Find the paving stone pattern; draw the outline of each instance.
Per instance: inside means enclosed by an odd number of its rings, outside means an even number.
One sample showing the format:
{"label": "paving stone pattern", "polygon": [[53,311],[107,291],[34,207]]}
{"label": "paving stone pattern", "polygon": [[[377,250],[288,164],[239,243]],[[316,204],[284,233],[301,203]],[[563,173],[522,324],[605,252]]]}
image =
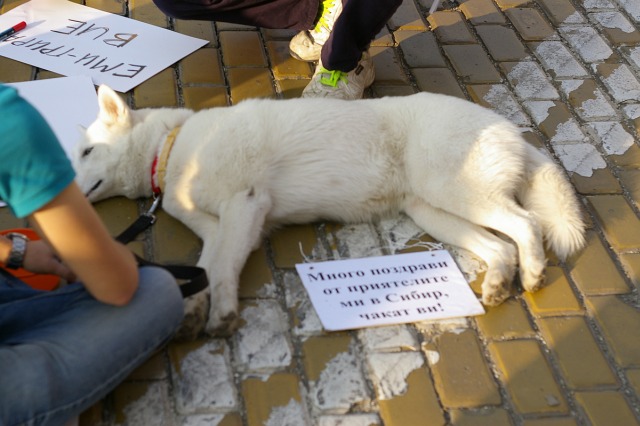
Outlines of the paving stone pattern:
{"label": "paving stone pattern", "polygon": [[[579,193],[589,225],[587,246],[583,252],[563,263],[550,254],[546,288],[533,295],[516,290],[512,299],[478,317],[325,333],[293,267],[304,260],[344,259],[428,249],[438,245],[403,216],[372,224],[321,223],[286,227],[274,232],[250,258],[241,277],[241,327],[232,337],[170,343],[103,400],[82,415],[81,425],[249,425],[386,426],[439,425],[640,425],[640,140],[640,2],[636,0],[475,0],[443,1],[440,8],[429,16],[430,0],[406,0],[371,46],[378,77],[366,96],[406,95],[420,91],[444,93],[474,101],[497,111],[520,125],[529,142],[547,149],[564,168]],[[251,97],[290,98],[299,96],[314,68],[288,56],[288,42],[294,33],[221,23],[169,20],[149,0],[87,0],[86,5],[208,40],[208,45],[125,94],[132,107],[185,106],[196,109],[230,105]],[[196,262],[201,244],[189,230],[162,212],[148,237],[131,245],[134,250],[165,262]],[[149,201],[114,199],[96,205],[113,233],[122,230]],[[0,80],[8,82],[50,78],[56,74],[0,57]],[[469,254],[448,246],[477,293],[484,265]],[[21,225],[3,210],[0,217],[3,227]],[[5,0],[2,13],[24,2]]]}

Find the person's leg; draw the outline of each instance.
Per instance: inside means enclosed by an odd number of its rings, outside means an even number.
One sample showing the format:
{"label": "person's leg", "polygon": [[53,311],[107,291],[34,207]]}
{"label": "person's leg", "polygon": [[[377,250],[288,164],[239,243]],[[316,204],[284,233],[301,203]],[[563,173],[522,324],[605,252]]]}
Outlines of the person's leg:
{"label": "person's leg", "polygon": [[[140,268],[140,285],[132,301],[124,307],[115,307],[100,303],[87,293],[79,283],[51,292],[39,292],[27,290],[0,284],[0,397],[0,424],[59,425],[77,415],[102,398],[173,335],[183,318],[183,303],[179,288],[171,275],[163,269],[152,267]],[[8,301],[8,293],[13,293],[14,301]]]}
{"label": "person's leg", "polygon": [[361,0],[344,0],[342,12],[336,20],[329,37],[322,47],[320,60],[311,81],[303,92],[302,97],[328,97],[344,99],[361,99],[365,89],[374,82],[375,74],[372,60],[367,50],[374,37],[378,34],[400,5],[403,0],[379,0],[375,1]]}
{"label": "person's leg", "polygon": [[305,30],[312,27],[316,18],[320,0],[153,0],[159,9],[169,16],[180,19],[192,20],[205,20],[225,22],[275,29],[284,29]]}
{"label": "person's leg", "polygon": [[325,68],[345,72],[355,69],[363,54],[374,38],[382,29],[401,4],[403,0],[345,0],[343,4],[343,10],[335,22],[329,37],[322,48],[321,59]]}

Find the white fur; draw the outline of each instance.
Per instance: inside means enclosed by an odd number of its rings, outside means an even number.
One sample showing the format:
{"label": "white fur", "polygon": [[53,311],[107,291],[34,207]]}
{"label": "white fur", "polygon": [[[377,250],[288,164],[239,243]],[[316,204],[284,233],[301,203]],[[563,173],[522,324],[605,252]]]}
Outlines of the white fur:
{"label": "white fur", "polygon": [[[207,327],[209,333],[229,326],[237,312],[237,280],[248,256],[271,225],[327,220],[350,222],[368,221],[403,211],[435,239],[465,248],[481,257],[489,266],[482,286],[482,301],[489,306],[499,304],[510,295],[510,286],[519,263],[522,286],[529,291],[537,290],[543,281],[545,262],[542,240],[543,234],[551,248],[563,259],[584,245],[584,229],[578,202],[561,169],[522,139],[517,128],[499,115],[465,100],[426,92],[406,97],[345,101],[325,99],[249,100],[232,107],[217,108],[196,112],[184,109],[154,109],[130,110],[114,92],[103,86],[99,88],[100,116],[88,129],[74,159],[78,183],[92,201],[118,195],[134,198],[151,196],[151,163],[172,128],[182,125],[168,160],[163,205],[166,211],[187,225],[204,241],[199,265],[207,269],[211,284],[211,305]],[[515,245],[487,230],[491,229],[507,236]]]}

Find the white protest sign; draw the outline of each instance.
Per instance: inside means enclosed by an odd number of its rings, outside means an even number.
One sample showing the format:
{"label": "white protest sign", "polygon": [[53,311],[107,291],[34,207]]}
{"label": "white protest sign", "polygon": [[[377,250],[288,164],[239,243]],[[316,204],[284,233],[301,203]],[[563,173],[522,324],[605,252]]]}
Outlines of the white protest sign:
{"label": "white protest sign", "polygon": [[96,90],[90,78],[86,76],[75,76],[6,84],[18,90],[19,95],[32,104],[46,120],[63,147],[69,158],[72,150],[78,142],[81,136],[81,128],[86,128],[96,119],[99,110]]}
{"label": "white protest sign", "polygon": [[24,20],[27,24],[26,28],[0,41],[0,55],[67,76],[84,75],[91,77],[95,85],[106,84],[117,91],[126,92],[207,43],[207,41],[188,36],[131,19],[84,6],[65,0],[32,0],[0,16],[0,30],[9,28]]}
{"label": "white protest sign", "polygon": [[430,251],[368,258],[297,264],[296,268],[325,329],[332,331],[446,318],[469,316],[483,314],[484,310],[448,251],[444,250]]}

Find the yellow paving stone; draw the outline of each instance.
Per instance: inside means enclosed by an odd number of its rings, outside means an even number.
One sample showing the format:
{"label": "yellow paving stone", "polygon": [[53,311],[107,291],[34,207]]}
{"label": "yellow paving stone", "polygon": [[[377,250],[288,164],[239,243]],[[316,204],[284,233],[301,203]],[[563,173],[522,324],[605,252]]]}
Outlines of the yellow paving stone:
{"label": "yellow paving stone", "polygon": [[640,339],[630,337],[630,330],[640,330],[640,312],[622,301],[615,296],[599,296],[586,298],[585,302],[600,328],[617,364],[623,367],[640,366]]}
{"label": "yellow paving stone", "polygon": [[474,317],[479,330],[484,338],[498,340],[503,339],[529,337],[535,337],[535,332],[531,325],[525,309],[522,306],[519,300],[514,299],[510,299],[496,307],[485,307],[486,314]]}
{"label": "yellow paving stone", "polygon": [[578,193],[587,195],[606,194],[620,194],[623,192],[620,184],[610,169],[606,168],[594,170],[591,176],[587,177],[581,176],[575,173],[571,177],[571,181]]}
{"label": "yellow paving stone", "polygon": [[275,373],[265,380],[258,378],[247,378],[242,381],[242,395],[244,399],[248,426],[261,426],[267,424],[273,411],[287,406],[291,403],[298,404],[302,404],[302,400],[299,388],[299,376],[289,373]]}
{"label": "yellow paving stone", "polygon": [[432,381],[425,367],[414,370],[409,374],[406,380],[407,385],[407,389],[405,393],[388,400],[379,400],[380,415],[386,426],[423,426],[427,418],[430,426],[436,426],[446,424],[443,412],[438,402],[438,398]]}
{"label": "yellow paving stone", "polygon": [[260,292],[266,284],[271,284],[274,278],[267,262],[267,254],[263,245],[251,253],[244,267],[240,276],[239,298],[256,298],[260,296]]}
{"label": "yellow paving stone", "polygon": [[416,93],[416,89],[407,84],[408,85],[378,85],[374,84],[371,88],[373,95],[378,98],[388,96],[408,96],[412,94]]}
{"label": "yellow paving stone", "polygon": [[582,312],[580,305],[565,275],[561,268],[549,265],[546,269],[546,282],[543,288],[533,293],[525,292],[524,297],[533,314],[537,316],[544,316],[562,314],[578,314]]}
{"label": "yellow paving stone", "polygon": [[37,76],[37,80],[44,80],[54,78],[64,77],[62,75],[51,71],[40,69]]}
{"label": "yellow paving stone", "polygon": [[303,256],[310,256],[316,244],[317,235],[313,225],[291,225],[275,230],[271,235],[269,239],[273,250],[273,257],[276,267],[283,268],[295,268],[295,263],[301,263],[305,260]]}
{"label": "yellow paving stone", "polygon": [[631,198],[636,206],[640,208],[640,168],[638,169],[624,169],[619,171],[619,175],[622,182],[625,188],[629,193]]}
{"label": "yellow paving stone", "polygon": [[[113,197],[101,201],[93,205],[111,235],[115,236],[123,231],[138,218],[139,214],[138,203],[134,200],[130,200],[124,197]],[[142,238],[141,234],[138,238]]]}
{"label": "yellow paving stone", "polygon": [[581,293],[588,295],[621,294],[628,293],[630,289],[623,277],[602,244],[596,232],[591,231],[587,233],[587,243],[581,252],[575,255],[569,260],[570,266],[570,273],[576,285]]}
{"label": "yellow paving stone", "polygon": [[512,8],[525,6],[530,4],[535,0],[495,0],[496,4],[503,10],[509,9]]}
{"label": "yellow paving stone", "polygon": [[631,386],[637,395],[640,395],[640,368],[635,368],[637,369],[630,369],[626,371],[626,375],[629,381]]}
{"label": "yellow paving stone", "polygon": [[332,335],[312,337],[303,342],[302,346],[303,354],[303,363],[306,376],[310,381],[317,381],[329,362],[337,355],[344,352],[348,352],[352,339],[347,333],[332,333]]}
{"label": "yellow paving stone", "polygon": [[78,420],[78,426],[92,426],[105,424],[103,422],[103,414],[105,411],[105,405],[104,400],[100,400],[84,411],[79,415]]}
{"label": "yellow paving stone", "polygon": [[30,65],[0,56],[0,82],[6,83],[10,83],[26,81],[30,81],[35,75],[35,68],[31,67]]}
{"label": "yellow paving stone", "polygon": [[465,96],[454,74],[447,68],[416,68],[412,70],[412,72],[416,79],[416,83],[420,90],[422,91],[434,93],[440,93],[465,99]]}
{"label": "yellow paving stone", "polygon": [[218,40],[215,32],[214,31],[214,25],[211,21],[188,20],[174,19],[174,27],[177,32],[193,37],[210,41],[209,47],[218,47]]}
{"label": "yellow paving stone", "polygon": [[231,67],[244,66],[253,66],[262,67],[267,65],[258,31],[224,31],[219,34],[219,39],[224,60],[225,66]]}
{"label": "yellow paving stone", "polygon": [[456,426],[508,426],[514,424],[508,412],[501,408],[489,408],[491,409],[475,410],[460,410],[458,409],[450,411],[451,425]]}
{"label": "yellow paving stone", "polygon": [[587,389],[605,386],[618,386],[618,381],[610,366],[609,366],[584,318],[580,317],[553,317],[538,319],[537,321],[546,342],[552,351],[560,367],[563,377],[571,389]]}
{"label": "yellow paving stone", "polygon": [[189,229],[183,224],[163,211],[158,211],[156,215],[158,219],[152,228],[153,256],[153,260],[160,263],[189,264],[195,264],[199,258],[202,244],[198,237]]}
{"label": "yellow paving stone", "polygon": [[549,18],[556,27],[566,23],[579,23],[584,22],[584,20],[570,0],[538,0],[538,4],[543,8]]}
{"label": "yellow paving stone", "polygon": [[554,30],[552,26],[548,24],[538,10],[531,8],[510,8],[504,12],[511,21],[522,38],[527,41],[542,40],[548,39],[554,34]]}
{"label": "yellow paving stone", "polygon": [[[116,387],[112,393],[113,397],[113,409],[115,424],[130,424],[136,417],[136,411],[131,408],[138,405],[138,411],[141,405],[146,405],[145,409],[150,409],[154,411],[154,420],[162,422],[169,414],[169,398],[166,387],[163,382],[149,381],[141,382],[125,382]],[[153,408],[148,406],[149,403],[153,404]]]}
{"label": "yellow paving stone", "polygon": [[399,30],[392,33],[402,51],[404,60],[408,64],[410,68],[427,67],[447,67],[433,32],[423,31],[413,31]]}
{"label": "yellow paving stone", "polygon": [[586,197],[594,209],[602,225],[607,239],[614,249],[618,251],[640,248],[640,220],[622,195],[598,195]]}
{"label": "yellow paving stone", "polygon": [[469,22],[474,25],[491,24],[505,24],[506,20],[504,16],[491,0],[464,0],[460,6],[460,10]]}
{"label": "yellow paving stone", "polygon": [[232,412],[234,413],[228,413],[221,419],[219,423],[216,424],[216,426],[243,426],[242,418],[240,414],[236,412]]}
{"label": "yellow paving stone", "polygon": [[129,17],[138,21],[163,28],[167,28],[169,23],[168,17],[156,7],[152,0],[129,0],[128,3],[129,13]]}
{"label": "yellow paving stone", "polygon": [[19,6],[28,1],[29,0],[7,0],[0,3],[0,13],[3,14],[14,8]]}
{"label": "yellow paving stone", "polygon": [[470,44],[466,45],[448,45],[443,47],[444,52],[452,63],[458,77],[469,83],[499,83],[502,79],[500,75],[480,45],[476,44]]}
{"label": "yellow paving stone", "polygon": [[500,25],[484,25],[476,27],[476,30],[494,60],[499,61],[516,61],[524,59],[529,55],[525,47],[520,40],[515,32],[511,28]]}
{"label": "yellow paving stone", "polygon": [[374,37],[374,40],[370,43],[370,47],[391,47],[395,46],[395,42],[391,34],[386,26]]}
{"label": "yellow paving stone", "polygon": [[126,380],[132,381],[145,380],[160,380],[167,377],[167,372],[165,362],[165,355],[164,351],[158,351],[148,359],[141,365],[134,370],[127,378]]}
{"label": "yellow paving stone", "polygon": [[392,31],[401,30],[416,30],[423,31],[428,28],[422,18],[421,13],[417,8],[415,2],[402,2],[394,14],[389,20],[387,24]]}
{"label": "yellow paving stone", "polygon": [[280,92],[283,98],[286,99],[299,98],[301,95],[304,89],[310,82],[310,78],[305,79],[281,79],[276,81],[276,83],[280,89]]}
{"label": "yellow paving stone", "polygon": [[22,219],[15,217],[8,207],[0,208],[0,229],[4,230],[6,229],[17,228],[28,227],[26,221]]}
{"label": "yellow paving stone", "polygon": [[87,0],[85,4],[86,6],[106,12],[114,14],[123,15],[125,14],[125,9],[126,3],[110,0]]}
{"label": "yellow paving stone", "polygon": [[572,418],[562,417],[556,417],[554,418],[526,419],[523,421],[522,426],[579,426],[576,420]]}
{"label": "yellow paving stone", "polygon": [[175,76],[175,71],[171,68],[167,68],[134,88],[133,91],[134,104],[136,109],[155,107],[173,107],[178,106],[177,91]]}
{"label": "yellow paving stone", "polygon": [[601,392],[576,392],[575,399],[586,415],[593,426],[630,425],[628,426],[640,424],[640,419],[636,417],[622,394],[618,392],[608,391]]}
{"label": "yellow paving stone", "polygon": [[400,64],[400,60],[396,55],[393,49],[386,47],[371,47],[370,51],[375,69],[375,80],[376,84],[389,84],[394,85],[403,84],[407,84],[408,80],[406,75]]}
{"label": "yellow paving stone", "polygon": [[502,342],[492,342],[488,344],[488,348],[498,370],[501,381],[507,392],[508,396],[513,402],[515,408],[520,414],[541,413],[568,413],[568,407],[564,396],[556,381],[547,361],[542,352],[538,343],[534,340],[515,340]]}
{"label": "yellow paving stone", "polygon": [[266,45],[269,56],[271,60],[272,68],[275,78],[278,80],[290,78],[299,78],[306,77],[311,78],[313,71],[309,63],[297,60],[290,55],[289,48],[289,41],[269,41]]}
{"label": "yellow paving stone", "polygon": [[220,85],[225,85],[224,77],[218,49],[210,48],[201,48],[180,61],[180,65],[182,81],[186,84],[195,83],[206,83]]}
{"label": "yellow paving stone", "polygon": [[621,264],[628,276],[631,281],[636,287],[640,287],[640,253],[623,253],[618,256]]}
{"label": "yellow paving stone", "polygon": [[456,11],[437,11],[427,17],[432,30],[436,35],[440,42],[447,44],[452,43],[475,43],[476,41],[469,29],[462,14]]}
{"label": "yellow paving stone", "polygon": [[228,70],[228,77],[232,103],[236,104],[243,100],[253,98],[275,98],[274,90],[271,79],[271,74],[267,68],[232,68]]}
{"label": "yellow paving stone", "polygon": [[222,86],[218,87],[183,87],[183,92],[184,106],[197,111],[203,109],[228,106],[230,104],[226,88],[227,87]]}
{"label": "yellow paving stone", "polygon": [[501,398],[496,384],[491,374],[475,334],[471,329],[460,333],[444,333],[433,341],[426,344],[423,349],[431,352],[435,355],[429,357],[435,384],[442,403],[445,407],[459,408],[468,407],[478,407],[488,405],[497,405],[501,403]]}

